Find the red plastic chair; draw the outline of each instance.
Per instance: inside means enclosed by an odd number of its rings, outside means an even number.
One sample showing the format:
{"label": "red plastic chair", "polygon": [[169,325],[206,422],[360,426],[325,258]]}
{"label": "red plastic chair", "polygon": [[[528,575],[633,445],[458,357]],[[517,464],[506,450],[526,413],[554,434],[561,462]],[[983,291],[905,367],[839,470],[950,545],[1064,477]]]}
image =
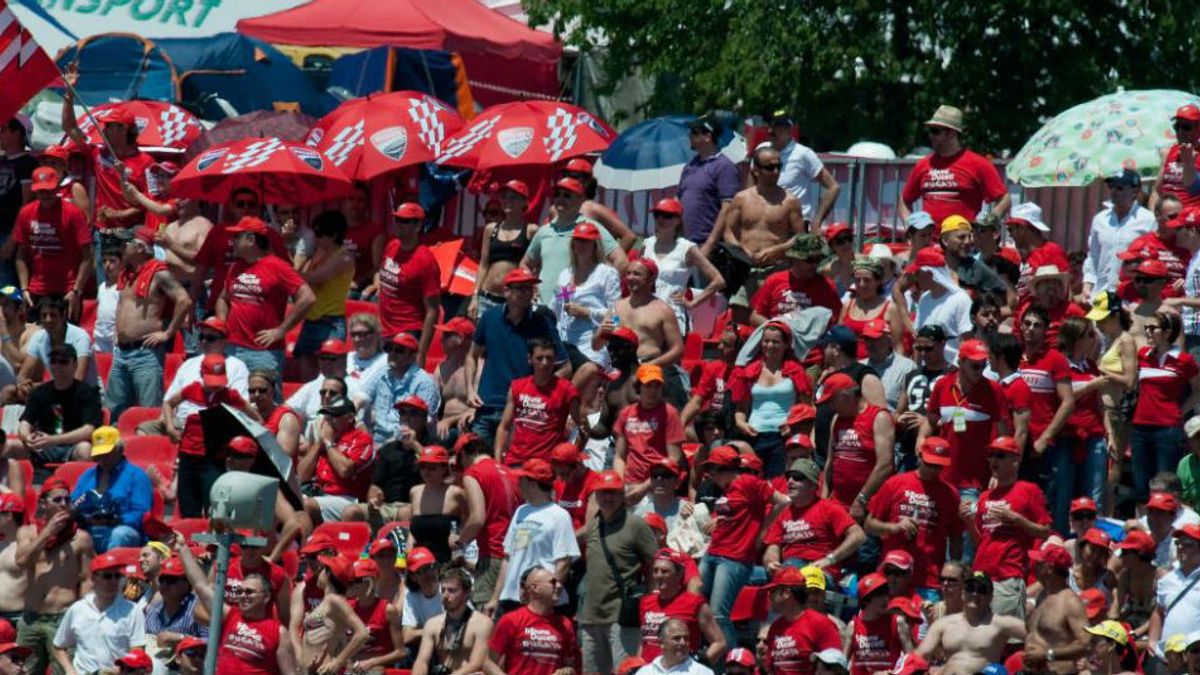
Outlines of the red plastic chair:
{"label": "red plastic chair", "polygon": [[703,358],[703,338],[699,333],[691,332],[685,338],[684,352],[682,358],[682,365],[684,369],[689,371]]}
{"label": "red plastic chair", "polygon": [[165,358],[163,374],[163,381],[164,393],[169,387],[182,363],[185,359],[184,353],[180,350],[179,352],[166,354]]}
{"label": "red plastic chair", "polygon": [[369,525],[364,522],[328,522],[320,525],[314,530],[313,535],[319,532],[325,533],[335,542],[339,552],[351,560],[358,559],[369,542],[371,537]]}
{"label": "red plastic chair", "polygon": [[203,533],[209,531],[209,521],[205,518],[176,518],[170,523],[171,527],[181,534],[187,542],[191,542],[195,534]]}
{"label": "red plastic chair", "polygon": [[159,520],[162,520],[165,514],[165,499],[158,489],[154,489],[152,492],[152,503],[150,511],[149,510],[150,515]]}
{"label": "red plastic chair", "polygon": [[73,490],[81,475],[89,469],[95,466],[95,463],[91,461],[69,461],[58,466],[55,470],[52,476],[63,480]]}
{"label": "red plastic chair", "polygon": [[122,439],[128,440],[136,436],[136,430],[137,426],[145,422],[156,419],[161,416],[161,408],[155,407],[133,406],[123,411],[117,421],[117,427],[121,435]]}
{"label": "red plastic chair", "polygon": [[103,383],[107,386],[109,376],[112,366],[113,354],[105,352],[96,352],[91,355],[95,360],[97,370],[99,377]]}
{"label": "red plastic chair", "polygon": [[125,439],[125,447],[126,459],[146,470],[153,466],[165,482],[169,483],[173,476],[178,447],[166,436],[133,436]]}

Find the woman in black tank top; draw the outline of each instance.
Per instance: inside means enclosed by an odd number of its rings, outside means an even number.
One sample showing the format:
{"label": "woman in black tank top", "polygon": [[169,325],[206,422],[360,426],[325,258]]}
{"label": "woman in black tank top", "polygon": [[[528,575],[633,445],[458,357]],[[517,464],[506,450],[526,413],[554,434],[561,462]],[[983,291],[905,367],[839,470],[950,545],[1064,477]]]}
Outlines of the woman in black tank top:
{"label": "woman in black tank top", "polygon": [[506,183],[502,195],[502,200],[505,216],[503,221],[486,224],[483,235],[479,268],[476,277],[475,293],[468,304],[467,315],[476,320],[486,309],[502,304],[503,277],[518,265],[526,253],[536,226],[525,221],[525,211],[528,205],[528,189],[522,181],[513,180]]}

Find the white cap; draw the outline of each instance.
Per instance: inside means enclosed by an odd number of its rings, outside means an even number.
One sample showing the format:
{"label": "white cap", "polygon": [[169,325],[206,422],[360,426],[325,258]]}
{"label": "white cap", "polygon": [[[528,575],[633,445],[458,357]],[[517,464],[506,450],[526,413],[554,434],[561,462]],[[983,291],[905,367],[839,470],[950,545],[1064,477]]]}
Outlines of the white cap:
{"label": "white cap", "polygon": [[827,665],[839,667],[848,671],[848,662],[843,652],[839,649],[829,648],[818,652],[813,656],[818,660]]}
{"label": "white cap", "polygon": [[876,243],[871,245],[867,251],[868,258],[883,261],[888,261],[894,264],[897,262],[892,250],[888,245],[881,243]]}
{"label": "white cap", "polygon": [[1196,436],[1200,431],[1200,416],[1192,416],[1185,424],[1184,429],[1186,437],[1190,438]]}
{"label": "white cap", "polygon": [[1008,216],[1008,221],[1024,221],[1036,229],[1044,233],[1050,233],[1050,227],[1043,222],[1041,208],[1036,203],[1030,202],[1024,202],[1012,207]]}
{"label": "white cap", "polygon": [[906,228],[911,229],[922,230],[934,227],[934,222],[931,216],[927,213],[923,211],[913,211],[906,219]]}

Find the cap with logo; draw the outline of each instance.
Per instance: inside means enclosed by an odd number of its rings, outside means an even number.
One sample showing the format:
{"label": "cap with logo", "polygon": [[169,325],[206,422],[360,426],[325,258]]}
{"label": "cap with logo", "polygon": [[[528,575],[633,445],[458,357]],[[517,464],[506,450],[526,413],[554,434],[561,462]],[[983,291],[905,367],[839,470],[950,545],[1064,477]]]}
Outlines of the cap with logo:
{"label": "cap with logo", "polygon": [[1159,510],[1174,513],[1179,510],[1179,501],[1173,494],[1165,492],[1152,492],[1149,497],[1146,506],[1147,510]]}
{"label": "cap with logo", "polygon": [[1185,120],[1195,122],[1200,122],[1200,107],[1194,104],[1189,103],[1179,107],[1176,111],[1172,119],[1177,120]]}
{"label": "cap with logo", "polygon": [[971,232],[973,228],[971,221],[961,215],[955,214],[943,219],[941,226],[941,234],[944,235],[951,233],[962,231]]}
{"label": "cap with logo", "polygon": [[540,278],[524,267],[516,267],[505,275],[503,282],[505,286],[520,284],[535,284],[540,282]]}
{"label": "cap with logo", "polygon": [[1107,606],[1107,600],[1103,591],[1097,588],[1088,588],[1079,593],[1079,597],[1085,608],[1085,612],[1089,620],[1094,621],[1103,616]]}
{"label": "cap with logo", "polygon": [[886,579],[882,574],[876,573],[871,573],[865,575],[858,580],[858,595],[860,602],[865,600],[875,593],[881,591],[887,592],[888,584]]}
{"label": "cap with logo", "polygon": [[107,553],[99,555],[92,559],[89,568],[90,572],[93,573],[110,570],[120,570],[124,568],[124,564],[122,560],[111,553]]}
{"label": "cap with logo", "polygon": [[1109,619],[1092,626],[1086,627],[1085,630],[1091,634],[1112,640],[1119,645],[1124,646],[1128,643],[1128,633],[1123,625],[1119,622],[1114,620]]}
{"label": "cap with logo", "polygon": [[771,581],[765,585],[765,590],[769,591],[778,588],[807,588],[807,581],[798,568],[792,567],[784,567],[777,571]]}
{"label": "cap with logo", "polygon": [[982,340],[974,339],[962,341],[959,348],[958,354],[959,360],[977,361],[975,362],[987,361],[989,357],[989,351],[987,345]]}
{"label": "cap with logo", "polygon": [[1029,551],[1029,559],[1034,563],[1044,563],[1059,571],[1066,571],[1071,569],[1073,562],[1070,554],[1063,546],[1056,544],[1048,543],[1039,548]]}
{"label": "cap with logo", "polygon": [[539,458],[533,458],[525,462],[520,469],[513,472],[519,477],[524,477],[539,483],[552,483],[554,479],[554,475],[552,467],[547,461]]}
{"label": "cap with logo", "polygon": [[593,223],[585,221],[576,225],[572,234],[573,239],[589,241],[597,241],[601,239],[601,234],[599,228]]}
{"label": "cap with logo", "polygon": [[1043,233],[1049,233],[1052,229],[1043,221],[1041,208],[1038,204],[1031,202],[1024,202],[1011,208],[1009,215],[1005,222],[1010,226],[1029,226]]}
{"label": "cap with logo", "polygon": [[1139,188],[1141,185],[1141,177],[1135,170],[1125,167],[1117,169],[1104,178],[1104,182],[1111,187],[1126,187]]}
{"label": "cap with logo", "polygon": [[32,174],[32,182],[30,188],[33,191],[52,191],[57,189],[60,183],[61,177],[58,171],[52,167],[46,166],[42,166],[35,169]]}
{"label": "cap with logo", "polygon": [[121,441],[120,431],[116,427],[108,426],[101,426],[92,433],[91,457],[93,458],[109,454]]}
{"label": "cap with logo", "polygon": [[935,466],[950,466],[952,462],[951,447],[949,441],[937,436],[928,436],[922,444],[920,450],[920,456],[922,461],[927,464]]}
{"label": "cap with logo", "polygon": [[585,196],[586,192],[584,186],[578,179],[567,177],[566,178],[562,178],[556,182],[555,187],[562,190],[575,194],[577,196]]}
{"label": "cap with logo", "polygon": [[625,487],[625,483],[620,474],[612,470],[605,470],[594,476],[591,482],[591,487],[593,491],[602,491],[606,490],[623,491]]}
{"label": "cap with logo", "polygon": [[757,667],[757,662],[754,653],[748,649],[739,647],[730,650],[725,659],[725,665],[739,665],[748,668],[753,668]]}
{"label": "cap with logo", "polygon": [[230,439],[226,447],[231,454],[239,455],[245,457],[253,457],[257,455],[258,451],[258,444],[251,436],[240,435]]}
{"label": "cap with logo", "polygon": [[807,565],[801,568],[801,574],[806,578],[806,588],[817,590],[826,590],[827,586],[827,581],[825,573],[822,569],[814,565]]}
{"label": "cap with logo", "polygon": [[399,332],[390,339],[390,345],[400,347],[415,352],[419,350],[419,343],[416,337],[407,332]]}
{"label": "cap with logo", "polygon": [[225,356],[221,354],[212,353],[204,356],[201,363],[202,382],[205,387],[216,388],[225,387],[228,382]]}
{"label": "cap with logo", "polygon": [[731,446],[725,445],[712,449],[704,463],[705,464],[723,468],[736,468],[740,465],[741,455],[737,449]]}
{"label": "cap with logo", "polygon": [[1084,317],[1091,321],[1101,321],[1113,314],[1119,313],[1121,309],[1121,301],[1119,296],[1115,293],[1111,291],[1102,291],[1093,296],[1091,308]]}
{"label": "cap with logo", "polygon": [[1107,550],[1111,549],[1113,544],[1111,536],[1101,529],[1093,527],[1088,529],[1081,538],[1082,541]]}
{"label": "cap with logo", "polygon": [[811,421],[816,419],[816,409],[811,405],[802,403],[794,405],[790,408],[786,422],[790,426],[794,426],[807,421]]}
{"label": "cap with logo", "polygon": [[368,550],[369,556],[376,556],[387,551],[395,555],[398,550],[396,543],[391,537],[386,536],[375,540],[370,545]]}
{"label": "cap with logo", "polygon": [[320,408],[319,414],[323,415],[327,415],[335,417],[354,414],[356,411],[354,404],[349,400],[345,398],[337,398],[329,402]]}
{"label": "cap with logo", "polygon": [[673,197],[668,197],[657,202],[651,210],[652,213],[656,215],[662,214],[667,215],[682,215],[683,209],[681,202],[677,199]]}
{"label": "cap with logo", "polygon": [[423,220],[426,216],[425,210],[418,204],[414,202],[404,202],[395,210],[393,214],[398,220],[405,221],[418,221]]}
{"label": "cap with logo", "polygon": [[996,451],[1020,456],[1021,450],[1012,436],[1002,436],[996,438],[988,445],[988,449]]}
{"label": "cap with logo", "polygon": [[445,466],[449,464],[449,454],[445,447],[438,445],[430,445],[422,448],[417,460],[417,464],[424,464],[441,465]]}
{"label": "cap with logo", "polygon": [[1117,544],[1118,550],[1125,551],[1131,551],[1143,555],[1155,555],[1157,544],[1150,534],[1141,530],[1132,530],[1127,532],[1123,540]]}
{"label": "cap with logo", "polygon": [[820,388],[821,392],[816,401],[818,405],[825,403],[841,392],[855,389],[858,386],[850,376],[844,373],[835,373],[824,380]]}
{"label": "cap with logo", "polygon": [[143,651],[138,650],[129,652],[114,661],[116,665],[131,669],[138,670],[152,669],[154,666],[152,659]]}
{"label": "cap with logo", "polygon": [[881,572],[889,567],[897,568],[901,570],[910,571],[913,569],[915,562],[911,553],[902,549],[896,549],[887,553],[884,557],[879,568]]}
{"label": "cap with logo", "polygon": [[227,228],[227,232],[235,234],[250,233],[266,236],[269,231],[267,224],[259,218],[252,216],[244,216],[235,224]]}
{"label": "cap with logo", "polygon": [[1096,502],[1090,497],[1083,496],[1075,499],[1070,502],[1069,513],[1072,514],[1083,512],[1090,512],[1094,514],[1098,512]]}

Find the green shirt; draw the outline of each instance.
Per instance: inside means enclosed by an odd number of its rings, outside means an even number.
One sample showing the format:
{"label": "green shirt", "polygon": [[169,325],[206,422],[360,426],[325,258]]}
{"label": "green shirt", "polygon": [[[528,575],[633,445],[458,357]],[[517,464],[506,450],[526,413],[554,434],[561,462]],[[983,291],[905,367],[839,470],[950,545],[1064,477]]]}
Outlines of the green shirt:
{"label": "green shirt", "polygon": [[600,541],[602,513],[598,515],[589,525],[585,535],[587,568],[581,584],[581,606],[578,618],[581,625],[606,625],[616,623],[620,614],[621,598],[636,586],[646,589],[646,571],[658,548],[656,535],[650,526],[641,518],[622,510],[614,521],[604,524],[604,545],[611,554],[621,581],[615,581],[613,573],[613,566],[609,564]]}
{"label": "green shirt", "polygon": [[1200,509],[1200,471],[1200,459],[1194,454],[1190,453],[1181,459],[1177,467],[1176,473],[1182,484],[1182,499],[1184,503],[1194,509]]}
{"label": "green shirt", "polygon": [[589,222],[596,226],[601,236],[601,263],[619,244],[612,235],[599,223],[580,214],[572,225],[563,227],[556,221],[544,225],[538,229],[531,240],[526,254],[531,261],[536,261],[540,266],[539,303],[548,306],[552,304],[562,271],[570,266],[570,248],[575,225],[582,223]]}

